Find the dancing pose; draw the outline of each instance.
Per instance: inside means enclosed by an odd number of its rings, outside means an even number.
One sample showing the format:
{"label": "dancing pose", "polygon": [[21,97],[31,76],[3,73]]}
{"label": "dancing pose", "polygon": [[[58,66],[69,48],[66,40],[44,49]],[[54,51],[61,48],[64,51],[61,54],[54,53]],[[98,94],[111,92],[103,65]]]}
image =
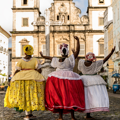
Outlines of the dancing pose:
{"label": "dancing pose", "polygon": [[74,111],[84,111],[85,109],[84,91],[84,87],[80,76],[76,73],[73,72],[73,69],[75,65],[75,60],[77,57],[79,53],[80,47],[79,39],[77,36],[73,37],[77,40],[77,47],[75,52],[69,58],[68,56],[69,52],[68,49],[68,45],[63,43],[60,47],[62,58],[54,58],[47,56],[43,56],[42,52],[40,52],[41,56],[46,59],[48,59],[52,61],[51,64],[52,67],[57,68],[56,71],[49,74],[48,77],[46,84],[45,93],[45,105],[47,109],[55,113],[59,113],[59,119],[56,120],[63,120],[63,113],[67,113],[71,112],[71,114],[72,120],[76,120],[74,115]]}
{"label": "dancing pose", "polygon": [[37,111],[41,110],[45,110],[44,92],[45,84],[44,80],[45,81],[44,77],[40,74],[41,72],[41,66],[39,60],[35,58],[32,58],[33,51],[33,47],[31,45],[27,45],[23,48],[25,55],[25,57],[19,60],[19,61],[16,66],[16,70],[14,75],[11,81],[10,86],[7,90],[4,101],[4,107],[14,108],[18,111],[25,111],[26,115],[25,120],[28,120],[35,117],[35,116],[32,115],[32,111],[38,110]]}
{"label": "dancing pose", "polygon": [[86,118],[87,119],[95,119],[91,117],[90,114],[92,112],[105,111],[109,111],[109,100],[107,91],[106,87],[106,83],[100,75],[97,75],[97,74],[101,69],[102,68],[104,63],[109,59],[115,50],[115,47],[114,47],[109,55],[103,60],[96,61],[96,58],[94,54],[92,53],[88,53],[85,58],[85,60],[79,60],[78,67],[79,70],[83,73],[82,80],[84,85],[85,97],[85,111],[83,112],[87,113]]}

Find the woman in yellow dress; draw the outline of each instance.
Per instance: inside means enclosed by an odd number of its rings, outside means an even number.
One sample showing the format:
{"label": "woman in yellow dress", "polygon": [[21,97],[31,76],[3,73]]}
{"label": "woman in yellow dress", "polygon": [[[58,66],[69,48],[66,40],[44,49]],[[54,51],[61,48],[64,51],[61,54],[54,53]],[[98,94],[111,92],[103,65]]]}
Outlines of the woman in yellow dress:
{"label": "woman in yellow dress", "polygon": [[7,90],[4,101],[4,107],[15,108],[16,108],[17,111],[25,111],[26,115],[27,116],[23,119],[26,120],[28,120],[33,117],[36,117],[32,115],[32,111],[46,110],[45,109],[44,93],[45,83],[45,78],[40,74],[41,72],[41,67],[40,62],[38,59],[34,58],[32,58],[33,51],[33,47],[31,45],[27,45],[23,48],[25,55],[25,57],[19,60],[19,61],[16,66],[16,70],[12,79],[10,85]]}

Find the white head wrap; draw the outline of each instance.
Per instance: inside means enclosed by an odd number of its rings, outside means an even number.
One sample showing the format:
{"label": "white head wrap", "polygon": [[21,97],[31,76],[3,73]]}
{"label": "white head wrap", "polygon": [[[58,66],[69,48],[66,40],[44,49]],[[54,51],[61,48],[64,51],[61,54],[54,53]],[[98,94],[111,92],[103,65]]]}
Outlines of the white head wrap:
{"label": "white head wrap", "polygon": [[65,47],[66,51],[66,54],[65,55],[68,55],[69,53],[68,46],[69,45],[64,43],[61,45],[60,46],[61,55],[64,55],[63,50]]}

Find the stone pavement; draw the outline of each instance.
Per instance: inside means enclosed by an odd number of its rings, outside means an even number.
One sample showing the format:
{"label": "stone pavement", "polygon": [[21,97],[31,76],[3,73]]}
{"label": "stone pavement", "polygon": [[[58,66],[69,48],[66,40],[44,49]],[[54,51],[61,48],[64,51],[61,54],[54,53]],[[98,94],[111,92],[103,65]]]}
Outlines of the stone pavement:
{"label": "stone pavement", "polygon": [[[111,96],[110,97],[110,111],[108,112],[98,112],[90,114],[93,116],[91,117],[93,117],[97,120],[120,120],[120,98],[113,97],[115,96],[113,95]],[[20,113],[16,112],[14,109],[4,108],[4,94],[0,94],[0,120],[23,120],[24,116],[25,116],[24,112]],[[33,114],[38,117],[36,120],[54,120],[58,118],[58,114],[54,114],[48,111],[34,111]],[[85,114],[83,113],[75,112],[75,117],[76,115],[77,120],[84,120],[84,116]],[[66,114],[65,116],[64,114],[64,120],[71,120],[71,118],[70,114]]]}

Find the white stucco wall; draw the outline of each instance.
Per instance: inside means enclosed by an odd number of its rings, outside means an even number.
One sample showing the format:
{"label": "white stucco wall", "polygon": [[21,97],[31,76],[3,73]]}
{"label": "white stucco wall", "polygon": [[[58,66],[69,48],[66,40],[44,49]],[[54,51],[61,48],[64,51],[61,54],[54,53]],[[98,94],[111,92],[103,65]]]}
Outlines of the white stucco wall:
{"label": "white stucco wall", "polygon": [[115,0],[113,3],[112,8],[113,6],[113,36],[114,44],[116,47],[116,51],[119,51],[119,47],[120,37],[120,1],[119,0]]}
{"label": "white stucco wall", "polygon": [[28,0],[28,4],[26,5],[22,5],[22,0],[16,0],[16,7],[19,8],[31,8],[29,7],[33,8],[34,6],[34,0]]}
{"label": "white stucco wall", "polygon": [[113,19],[113,13],[111,5],[109,8],[108,6],[108,21],[114,20]]}
{"label": "white stucco wall", "polygon": [[[33,31],[34,30],[34,26],[30,24],[34,21],[34,12],[16,12],[16,31]],[[29,27],[28,25],[28,27],[23,27],[22,24],[22,18],[28,18]]]}
{"label": "white stucco wall", "polygon": [[100,3],[99,4],[99,0],[91,0],[91,6],[94,7],[103,6],[107,6],[111,5],[111,0],[104,0],[104,4]]}
{"label": "white stucco wall", "polygon": [[[0,69],[2,74],[3,74],[5,73],[7,76],[8,72],[8,56],[7,52],[5,52],[1,51],[0,52]],[[1,33],[0,34],[0,39],[1,43],[0,41],[0,46],[4,47],[2,48],[4,49],[5,47],[6,51],[8,50],[8,38],[4,35]],[[5,70],[4,68],[5,66]],[[2,40],[2,41],[1,42],[1,40]]]}
{"label": "white stucco wall", "polygon": [[103,26],[99,26],[99,17],[104,17],[104,11],[92,11],[92,29],[95,30],[103,30],[104,26],[103,24]]}
{"label": "white stucco wall", "polygon": [[97,57],[99,54],[99,50],[98,52],[99,48],[98,50],[99,46],[98,47],[99,43],[97,42],[100,38],[104,38],[104,35],[93,35],[93,52]]}
{"label": "white stucco wall", "polygon": [[24,40],[24,38],[28,40],[30,45],[32,45],[34,48],[33,36],[16,36],[16,57],[21,57],[21,43],[19,43],[23,38]]}

